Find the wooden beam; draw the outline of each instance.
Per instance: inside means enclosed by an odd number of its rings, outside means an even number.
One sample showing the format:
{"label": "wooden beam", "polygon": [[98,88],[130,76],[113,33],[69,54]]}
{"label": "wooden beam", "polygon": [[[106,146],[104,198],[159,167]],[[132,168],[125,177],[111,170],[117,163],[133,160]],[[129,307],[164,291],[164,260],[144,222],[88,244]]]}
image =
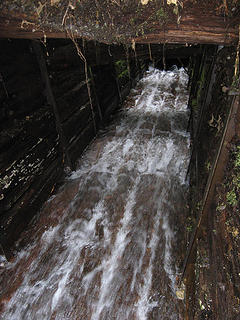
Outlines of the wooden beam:
{"label": "wooden beam", "polygon": [[56,128],[59,136],[60,142],[62,148],[63,156],[67,165],[72,171],[74,167],[69,154],[67,147],[66,139],[62,126],[60,119],[59,113],[55,99],[52,90],[46,64],[45,57],[42,50],[41,44],[37,41],[32,41],[32,45],[37,57],[41,74],[43,82],[44,82],[46,90],[47,99],[49,104],[53,109],[54,114],[55,116],[56,124]]}
{"label": "wooden beam", "polygon": [[[227,20],[223,17],[214,15],[212,12],[203,14],[194,12],[183,14],[178,24],[174,23],[168,23],[163,26],[156,22],[146,33],[139,36],[127,36],[130,44],[133,40],[136,43],[146,43],[191,44],[203,44],[232,45],[237,44],[238,38],[238,29],[236,21],[234,23],[234,27],[230,26],[231,20]],[[101,32],[101,27],[95,32],[87,33],[83,26],[78,21],[74,27],[74,32],[70,24],[66,24],[65,27],[60,23],[56,23],[53,29],[53,24],[47,21],[44,25],[40,24],[36,16],[29,17],[25,15],[18,13],[5,12],[0,15],[0,38],[15,38],[38,39],[45,37],[50,38],[70,38],[66,30],[71,29],[71,34],[73,31],[73,36],[77,38],[85,38],[88,40],[97,40],[104,43],[113,43],[113,39],[105,39]],[[115,32],[114,36],[120,39],[125,36],[124,31],[112,31],[109,26],[104,28],[109,28],[108,32]]]}
{"label": "wooden beam", "polygon": [[153,33],[144,35],[136,38],[135,41],[137,43],[178,43],[180,44],[185,43],[194,44],[198,43],[201,44],[205,44],[228,45],[237,44],[238,40],[238,27],[230,27],[226,22],[223,17],[205,14],[199,14],[191,15],[187,14],[181,18],[179,25],[173,24],[169,24],[164,27],[164,29],[157,27]]}

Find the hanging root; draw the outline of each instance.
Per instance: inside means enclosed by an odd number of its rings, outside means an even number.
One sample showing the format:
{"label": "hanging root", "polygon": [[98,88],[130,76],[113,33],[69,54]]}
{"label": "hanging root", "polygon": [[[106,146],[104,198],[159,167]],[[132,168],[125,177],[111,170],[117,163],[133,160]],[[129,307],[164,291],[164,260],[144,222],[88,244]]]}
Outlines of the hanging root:
{"label": "hanging root", "polygon": [[166,69],[166,63],[165,50],[165,42],[163,45],[163,67],[165,71]]}
{"label": "hanging root", "polygon": [[227,16],[229,12],[228,10],[227,1],[228,0],[223,0],[223,3],[216,8],[216,10],[218,14],[222,12],[225,12],[223,13]]}
{"label": "hanging root", "polygon": [[236,54],[235,67],[234,73],[234,77],[238,77],[237,76],[239,73],[239,58],[240,42],[240,24],[239,27],[239,36],[237,48]]}
{"label": "hanging root", "polygon": [[239,59],[240,43],[240,24],[239,26],[239,36],[238,43],[236,51],[236,56],[234,68],[234,74],[232,84],[231,86],[233,90],[236,89],[238,90],[239,89],[240,81],[240,74]]}
{"label": "hanging root", "polygon": [[149,57],[150,61],[154,62],[153,61],[151,48],[151,44],[149,42],[148,46],[149,52]]}
{"label": "hanging root", "polygon": [[129,80],[131,81],[130,65],[129,58],[129,51],[127,46],[125,48],[125,52],[127,61],[127,65]]}
{"label": "hanging root", "polygon": [[66,21],[68,17],[67,12],[67,10],[64,15],[64,16],[67,15],[64,18],[65,29],[69,37],[72,41],[76,49],[77,53],[80,58],[84,63],[84,69],[86,82],[88,94],[90,105],[92,116],[93,123],[94,127],[95,134],[97,133],[97,129],[95,115],[92,101],[90,85],[88,77],[88,68],[87,61],[78,44],[75,38],[74,37],[72,30],[72,28],[67,28],[66,25]]}

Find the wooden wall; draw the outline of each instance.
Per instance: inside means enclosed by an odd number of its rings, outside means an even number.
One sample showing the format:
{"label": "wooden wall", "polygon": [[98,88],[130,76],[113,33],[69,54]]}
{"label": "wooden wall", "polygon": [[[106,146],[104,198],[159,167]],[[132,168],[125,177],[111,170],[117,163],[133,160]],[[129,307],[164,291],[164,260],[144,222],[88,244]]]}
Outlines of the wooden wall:
{"label": "wooden wall", "polygon": [[[87,64],[79,58],[75,44],[68,40],[50,40],[45,45],[27,40],[5,40],[0,40],[0,179],[0,241],[1,249],[7,256],[11,255],[8,251],[32,218],[36,214],[43,203],[54,190],[56,184],[63,175],[65,165],[74,168],[80,155],[112,112],[117,108],[120,102],[128,93],[136,78],[140,77],[145,67],[144,61],[132,61],[126,55],[122,55],[120,64],[128,70],[120,71],[116,68],[119,63],[119,53],[116,58],[111,53],[109,47],[91,42],[87,43],[79,42],[79,48],[86,58]],[[123,48],[119,48],[119,52],[124,52]],[[118,52],[115,45],[114,50]]]}

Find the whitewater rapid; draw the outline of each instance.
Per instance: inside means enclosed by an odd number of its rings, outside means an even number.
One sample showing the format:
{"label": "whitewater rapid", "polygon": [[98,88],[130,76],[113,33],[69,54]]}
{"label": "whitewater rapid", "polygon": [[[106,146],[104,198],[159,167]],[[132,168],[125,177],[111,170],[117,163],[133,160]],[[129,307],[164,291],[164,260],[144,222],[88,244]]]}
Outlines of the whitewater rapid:
{"label": "whitewater rapid", "polygon": [[188,119],[187,103],[188,99],[187,85],[188,77],[184,70],[175,68],[171,71],[160,71],[151,67],[132,92],[125,106],[106,130],[97,137],[79,161],[79,168],[69,176],[60,191],[45,204],[31,231],[24,236],[28,238],[26,247],[17,254],[15,262],[9,263],[1,275],[2,287],[0,293],[2,308],[1,319],[17,320],[66,319],[113,320],[179,319],[178,301],[175,295],[177,268],[175,258],[176,234],[175,217],[180,214],[186,200],[187,185],[185,180],[189,157],[189,135],[186,131]]}

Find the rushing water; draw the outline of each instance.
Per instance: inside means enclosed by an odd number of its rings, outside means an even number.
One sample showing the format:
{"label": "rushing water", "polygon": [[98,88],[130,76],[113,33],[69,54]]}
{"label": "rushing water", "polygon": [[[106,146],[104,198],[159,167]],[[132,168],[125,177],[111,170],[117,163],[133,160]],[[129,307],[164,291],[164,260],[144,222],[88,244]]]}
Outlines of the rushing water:
{"label": "rushing water", "polygon": [[17,254],[16,261],[6,266],[1,275],[2,286],[1,291],[2,312],[1,319],[27,319],[31,320],[52,319],[89,319],[93,320],[104,319],[134,319],[138,320],[151,319],[179,319],[178,301],[175,296],[175,280],[177,272],[174,259],[174,241],[177,237],[174,222],[184,201],[183,195],[186,189],[185,178],[189,155],[189,139],[186,129],[188,116],[187,107],[188,96],[186,91],[187,77],[183,69],[165,72],[150,68],[131,95],[127,106],[108,129],[93,142],[80,161],[79,169],[73,173],[61,190],[46,203],[31,232],[25,234],[26,247]]}

